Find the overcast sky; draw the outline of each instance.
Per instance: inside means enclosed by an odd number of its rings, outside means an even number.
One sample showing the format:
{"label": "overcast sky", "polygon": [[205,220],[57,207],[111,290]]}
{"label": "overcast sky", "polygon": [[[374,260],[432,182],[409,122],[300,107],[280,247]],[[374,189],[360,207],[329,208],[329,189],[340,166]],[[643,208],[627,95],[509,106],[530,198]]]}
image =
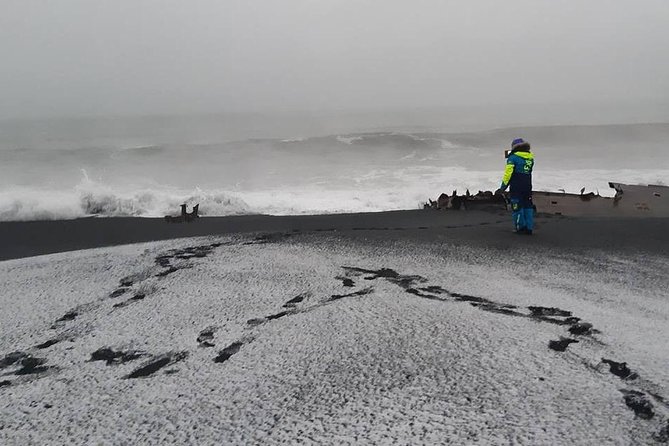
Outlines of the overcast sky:
{"label": "overcast sky", "polygon": [[391,108],[483,104],[575,102],[665,102],[669,100],[669,0],[191,0],[0,0],[0,117],[59,115],[173,113],[218,111],[313,110],[360,108]]}

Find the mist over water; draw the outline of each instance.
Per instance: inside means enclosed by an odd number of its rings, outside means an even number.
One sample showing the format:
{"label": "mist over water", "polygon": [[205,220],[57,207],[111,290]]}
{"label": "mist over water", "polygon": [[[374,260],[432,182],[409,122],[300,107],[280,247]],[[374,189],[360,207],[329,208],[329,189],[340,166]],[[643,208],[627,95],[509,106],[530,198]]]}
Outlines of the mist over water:
{"label": "mist over water", "polygon": [[229,215],[254,213],[287,214],[373,211],[417,208],[428,199],[437,197],[441,192],[491,190],[498,187],[504,165],[503,151],[514,137],[522,136],[531,142],[536,156],[535,189],[577,191],[583,188],[610,196],[607,181],[635,183],[669,183],[667,147],[669,124],[599,125],[585,126],[563,125],[484,130],[468,122],[429,113],[392,116],[353,114],[331,118],[287,116],[277,118],[255,115],[199,116],[180,118],[131,118],[3,122],[0,134],[0,220],[23,220],[73,218],[90,215],[155,217],[177,212],[181,203],[199,204],[203,215]]}

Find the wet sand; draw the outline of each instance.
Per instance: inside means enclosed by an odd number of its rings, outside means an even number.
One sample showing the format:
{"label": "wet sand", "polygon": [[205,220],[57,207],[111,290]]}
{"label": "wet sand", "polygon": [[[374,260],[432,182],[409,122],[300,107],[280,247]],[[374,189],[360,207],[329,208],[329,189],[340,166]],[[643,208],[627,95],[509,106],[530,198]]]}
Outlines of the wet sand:
{"label": "wet sand", "polygon": [[337,232],[359,237],[390,240],[408,238],[425,241],[447,241],[502,249],[520,242],[529,246],[547,246],[571,248],[592,248],[634,250],[663,254],[669,252],[669,218],[585,217],[575,218],[545,215],[537,217],[537,228],[533,237],[516,236],[512,234],[509,214],[503,212],[408,210],[387,212],[301,216],[270,216],[262,215],[219,217],[203,217],[192,223],[168,223],[159,218],[88,218],[69,220],[0,223],[0,260],[5,260],[75,250],[196,236],[262,232]]}

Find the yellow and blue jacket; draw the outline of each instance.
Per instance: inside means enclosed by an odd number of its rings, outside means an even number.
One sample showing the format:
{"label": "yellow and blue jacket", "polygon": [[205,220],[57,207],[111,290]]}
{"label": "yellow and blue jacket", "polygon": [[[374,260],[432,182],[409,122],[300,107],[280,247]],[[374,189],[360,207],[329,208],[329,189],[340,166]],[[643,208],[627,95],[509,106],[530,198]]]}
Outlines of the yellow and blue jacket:
{"label": "yellow and blue jacket", "polygon": [[532,190],[532,172],[534,165],[534,155],[529,151],[516,151],[511,153],[507,159],[505,170],[500,188],[505,191],[510,185],[512,194],[516,193],[523,194],[531,194]]}

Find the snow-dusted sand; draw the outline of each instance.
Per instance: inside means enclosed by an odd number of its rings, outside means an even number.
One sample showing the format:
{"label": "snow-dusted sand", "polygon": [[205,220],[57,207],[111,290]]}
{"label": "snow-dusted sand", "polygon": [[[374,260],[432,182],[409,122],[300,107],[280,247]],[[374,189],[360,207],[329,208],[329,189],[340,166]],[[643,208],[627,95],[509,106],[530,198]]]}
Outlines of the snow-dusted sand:
{"label": "snow-dusted sand", "polygon": [[[461,444],[653,444],[669,441],[669,339],[668,260],[663,246],[645,250],[546,245],[539,237],[514,239],[505,223],[492,231],[509,239],[495,245],[420,236],[424,231],[281,232],[272,234],[209,236],[87,250],[0,262],[0,444]],[[657,243],[666,245],[666,236],[658,236]]]}

